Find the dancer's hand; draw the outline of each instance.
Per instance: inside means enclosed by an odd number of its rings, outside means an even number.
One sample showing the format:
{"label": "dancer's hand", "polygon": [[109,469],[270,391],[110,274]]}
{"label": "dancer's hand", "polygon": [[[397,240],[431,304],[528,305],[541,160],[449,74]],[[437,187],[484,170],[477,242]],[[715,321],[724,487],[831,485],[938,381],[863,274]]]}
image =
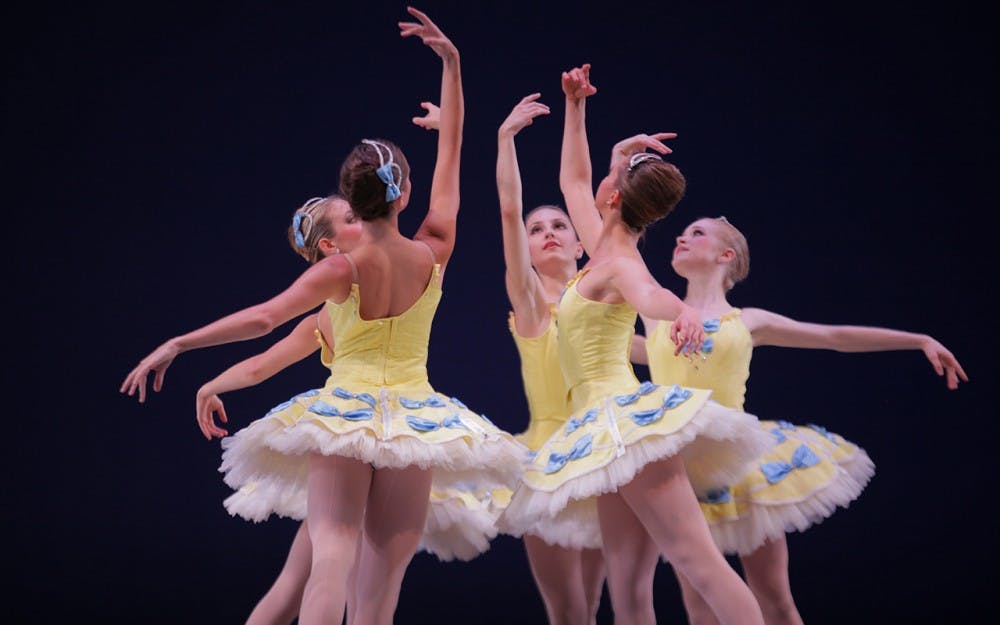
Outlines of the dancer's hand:
{"label": "dancer's hand", "polygon": [[961,366],[951,352],[935,339],[929,336],[921,343],[921,348],[933,367],[937,375],[946,377],[947,387],[952,390],[957,389],[959,381],[968,382],[968,378]]}
{"label": "dancer's hand", "polygon": [[687,304],[681,313],[672,323],[670,337],[676,347],[674,355],[682,354],[688,356],[699,351],[705,339],[705,332],[699,311]]}
{"label": "dancer's hand", "polygon": [[133,396],[138,389],[140,403],[145,402],[147,376],[151,372],[155,372],[153,384],[153,390],[159,392],[162,388],[166,370],[170,365],[175,357],[180,353],[180,349],[171,339],[158,347],[138,364],[128,375],[120,388],[120,392]]}
{"label": "dancer's hand", "polygon": [[423,117],[416,117],[412,118],[412,122],[418,126],[428,130],[438,130],[440,125],[440,108],[436,105],[430,102],[421,102],[420,106],[425,109],[426,113]]}
{"label": "dancer's hand", "polygon": [[499,131],[500,134],[516,135],[519,131],[528,125],[532,124],[534,118],[540,115],[547,115],[550,111],[548,106],[536,100],[540,97],[540,93],[534,93],[525,97],[513,108],[511,112],[501,125]]}
{"label": "dancer's hand", "polygon": [[445,60],[457,57],[458,53],[457,49],[447,36],[430,19],[426,14],[412,7],[407,7],[407,11],[417,19],[419,23],[411,22],[399,22],[401,37],[416,35],[440,57]]}
{"label": "dancer's hand", "polygon": [[597,88],[590,83],[590,64],[585,64],[580,67],[562,73],[562,89],[568,99],[579,100],[589,97],[597,93]]}
{"label": "dancer's hand", "polygon": [[661,154],[672,154],[672,150],[662,141],[678,137],[676,133],[668,132],[660,132],[650,135],[641,133],[622,140],[615,144],[612,151],[612,159],[624,157],[627,158],[638,152],[642,152],[651,149]]}
{"label": "dancer's hand", "polygon": [[218,395],[203,386],[197,393],[196,402],[196,415],[199,427],[207,440],[211,440],[213,436],[220,438],[228,435],[228,431],[217,425],[213,417],[216,412],[219,416],[219,420],[223,423],[228,423],[228,418],[223,403]]}

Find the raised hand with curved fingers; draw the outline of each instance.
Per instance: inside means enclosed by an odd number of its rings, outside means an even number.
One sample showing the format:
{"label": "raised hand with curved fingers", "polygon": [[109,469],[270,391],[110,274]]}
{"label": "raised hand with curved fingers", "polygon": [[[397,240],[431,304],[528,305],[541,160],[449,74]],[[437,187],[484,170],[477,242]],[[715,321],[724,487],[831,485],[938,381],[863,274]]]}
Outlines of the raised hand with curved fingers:
{"label": "raised hand with curved fingers", "polygon": [[937,375],[945,377],[947,386],[950,390],[958,389],[959,380],[967,383],[969,379],[954,355],[937,340],[929,336],[922,341],[921,348],[925,355],[932,365]]}
{"label": "raised hand with curved fingers", "polygon": [[218,394],[204,392],[204,389],[199,389],[196,399],[196,414],[199,427],[207,440],[211,440],[213,436],[215,437],[222,438],[228,435],[228,431],[220,427],[214,420],[213,415],[218,412],[220,422],[228,423],[228,417],[225,410],[224,404]]}
{"label": "raised hand with curved fingers", "polygon": [[427,130],[438,130],[440,126],[440,108],[432,102],[421,102],[420,105],[426,112],[424,116],[420,117],[413,117],[412,120],[414,124]]}
{"label": "raised hand with curved fingers", "polygon": [[581,66],[562,73],[562,89],[567,98],[578,100],[586,98],[596,94],[597,88],[591,84],[590,79],[591,64],[584,64]]}
{"label": "raised hand with curved fingers", "polygon": [[538,101],[541,93],[533,93],[523,98],[512,110],[500,127],[500,132],[515,135],[522,129],[527,126],[532,124],[534,118],[540,115],[546,115],[551,112],[548,106]]}
{"label": "raised hand with curved fingers", "polygon": [[660,132],[651,134],[642,133],[623,139],[613,146],[609,170],[613,170],[620,166],[623,160],[630,158],[633,154],[650,150],[657,152],[664,155],[672,153],[672,149],[665,144],[665,140],[676,138],[678,134],[671,132]]}
{"label": "raised hand with curved fingers", "polygon": [[457,53],[457,49],[450,40],[432,20],[424,13],[412,7],[407,7],[407,12],[414,16],[419,22],[399,22],[400,33],[402,37],[417,36],[438,55],[443,59],[453,58]]}
{"label": "raised hand with curved fingers", "polygon": [[699,310],[685,304],[683,311],[674,320],[670,332],[671,341],[676,345],[674,356],[681,354],[688,356],[699,351],[705,339],[705,332]]}
{"label": "raised hand with curved fingers", "polygon": [[158,393],[163,387],[166,370],[181,350],[171,339],[162,344],[140,362],[126,377],[120,388],[120,392],[133,396],[138,391],[140,403],[144,403],[146,394],[146,383],[150,372],[155,373],[152,389]]}

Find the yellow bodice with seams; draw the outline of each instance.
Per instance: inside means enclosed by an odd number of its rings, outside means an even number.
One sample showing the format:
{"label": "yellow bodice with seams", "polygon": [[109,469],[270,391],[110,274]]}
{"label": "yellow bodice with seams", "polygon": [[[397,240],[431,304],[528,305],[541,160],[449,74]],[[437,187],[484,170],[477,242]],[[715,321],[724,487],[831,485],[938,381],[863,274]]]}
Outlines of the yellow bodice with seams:
{"label": "yellow bodice with seams", "polygon": [[362,319],[359,309],[360,301],[358,284],[354,283],[347,298],[341,303],[326,301],[325,310],[330,317],[336,345],[331,361],[326,348],[321,356],[331,372],[330,380],[336,380],[336,384],[343,387],[394,387],[430,390],[426,366],[430,333],[434,315],[441,298],[440,265],[435,264],[429,281],[423,293],[411,307],[399,315],[371,320]]}
{"label": "yellow bodice with seams", "polygon": [[742,321],[739,309],[734,309],[719,318],[705,321],[706,338],[710,340],[708,346],[703,346],[701,355],[696,354],[692,356],[674,355],[675,345],[668,339],[672,321],[660,321],[649,335],[646,343],[651,380],[657,384],[674,384],[712,390],[712,399],[725,406],[738,409],[743,409],[753,347],[752,336]]}
{"label": "yellow bodice with seams", "polygon": [[577,290],[578,281],[588,272],[584,269],[568,283],[559,304],[558,323],[558,356],[568,391],[570,414],[602,400],[607,395],[633,389],[639,385],[629,360],[630,347],[637,315],[635,310],[627,303],[610,304],[584,298]]}
{"label": "yellow bodice with seams", "polygon": [[568,414],[566,385],[559,365],[556,320],[554,305],[550,305],[550,321],[544,332],[536,337],[522,337],[516,330],[514,312],[510,313],[508,323],[520,357],[522,379],[529,410],[529,426],[519,439],[530,449],[536,449],[567,420]]}

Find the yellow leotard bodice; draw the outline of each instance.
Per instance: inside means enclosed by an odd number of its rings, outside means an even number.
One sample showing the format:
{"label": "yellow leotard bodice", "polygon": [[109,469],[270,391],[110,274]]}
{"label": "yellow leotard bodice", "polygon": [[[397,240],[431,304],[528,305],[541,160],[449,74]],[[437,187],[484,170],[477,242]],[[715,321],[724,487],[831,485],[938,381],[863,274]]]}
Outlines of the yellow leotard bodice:
{"label": "yellow leotard bodice", "polygon": [[363,319],[359,312],[360,300],[358,283],[352,284],[349,296],[341,303],[326,301],[325,310],[330,317],[333,333],[338,338],[333,360],[324,359],[331,372],[330,379],[344,387],[394,387],[430,390],[426,368],[429,338],[434,315],[441,298],[440,265],[435,264],[429,281],[423,293],[409,309],[396,316],[370,320]]}
{"label": "yellow leotard bodice", "polygon": [[508,325],[520,355],[522,380],[529,410],[529,425],[525,432],[520,436],[520,440],[531,450],[538,449],[546,439],[566,421],[568,410],[566,399],[567,393],[565,383],[559,362],[555,310],[554,305],[550,305],[550,321],[544,332],[536,337],[522,337],[516,330],[514,312],[509,313]]}
{"label": "yellow leotard bodice", "polygon": [[577,284],[587,270],[582,270],[567,285],[559,305],[558,330],[558,357],[568,391],[570,414],[601,400],[609,394],[636,387],[639,383],[628,360],[636,316],[635,310],[627,303],[610,304],[587,299],[578,293]]}
{"label": "yellow leotard bodice", "polygon": [[674,346],[668,338],[672,321],[660,321],[650,334],[646,343],[651,380],[658,384],[673,384],[713,390],[712,399],[723,405],[738,409],[743,409],[753,347],[753,338],[741,319],[739,309],[734,309],[719,318],[705,321],[707,344],[702,349],[703,358],[696,354],[692,357],[674,356]]}

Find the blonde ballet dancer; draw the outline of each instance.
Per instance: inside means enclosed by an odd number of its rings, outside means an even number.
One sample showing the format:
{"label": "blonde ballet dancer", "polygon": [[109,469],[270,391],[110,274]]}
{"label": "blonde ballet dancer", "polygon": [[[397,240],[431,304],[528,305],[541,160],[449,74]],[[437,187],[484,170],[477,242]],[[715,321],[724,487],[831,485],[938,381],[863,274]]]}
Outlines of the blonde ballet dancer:
{"label": "blonde ballet dancer", "polygon": [[[676,383],[711,389],[716,402],[741,410],[743,406],[752,352],[756,347],[767,346],[859,352],[920,349],[951,390],[969,379],[951,352],[931,336],[878,327],[831,325],[802,322],[759,308],[735,308],[729,303],[727,293],[749,273],[749,249],[744,235],[725,218],[701,218],[688,225],[676,240],[670,265],[687,283],[685,302],[701,311],[708,337],[698,358],[677,357],[669,340],[670,322],[643,318],[652,380],[657,383]],[[786,531],[803,531],[856,499],[874,472],[874,465],[862,448],[818,425],[798,426],[785,421],[761,421],[761,427],[773,434],[779,445],[756,461],[743,477],[731,484],[703,495],[700,504],[719,550],[739,556],[748,584],[759,601],[767,625],[801,625],[802,621],[793,599],[789,582]],[[690,623],[704,625],[718,622],[706,603],[682,573],[678,575]]]}

